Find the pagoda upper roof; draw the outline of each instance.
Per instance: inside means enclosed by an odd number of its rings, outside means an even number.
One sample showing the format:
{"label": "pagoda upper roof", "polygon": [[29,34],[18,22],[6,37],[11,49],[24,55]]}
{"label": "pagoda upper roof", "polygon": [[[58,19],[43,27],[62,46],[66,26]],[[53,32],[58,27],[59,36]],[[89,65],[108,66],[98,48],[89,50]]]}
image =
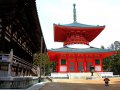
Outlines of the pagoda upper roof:
{"label": "pagoda upper roof", "polygon": [[80,24],[82,23],[73,22],[73,23],[61,25],[59,24],[54,24],[54,41],[61,42],[65,42],[68,36],[68,32],[69,34],[70,32],[74,34],[75,33],[80,33],[86,36],[83,37],[86,38],[87,41],[90,42],[98,36],[102,31],[105,27],[105,26],[94,25]]}
{"label": "pagoda upper roof", "polygon": [[59,24],[59,26],[65,26],[74,27],[78,27],[91,28],[98,28],[102,26],[96,25],[92,25],[84,24],[76,22],[72,22],[74,23],[66,24]]}
{"label": "pagoda upper roof", "polygon": [[[54,24],[54,41],[60,42],[64,42],[64,45],[80,43],[81,45],[81,43],[85,44],[89,44],[89,42],[90,42],[98,36],[105,27],[105,26],[94,25],[90,25],[79,23],[77,21],[75,4],[73,4],[73,21],[74,19],[73,23],[67,24]],[[78,37],[72,42],[71,42],[73,38],[72,39],[68,39],[71,37]],[[83,41],[79,38],[83,37],[84,39],[84,41]]]}

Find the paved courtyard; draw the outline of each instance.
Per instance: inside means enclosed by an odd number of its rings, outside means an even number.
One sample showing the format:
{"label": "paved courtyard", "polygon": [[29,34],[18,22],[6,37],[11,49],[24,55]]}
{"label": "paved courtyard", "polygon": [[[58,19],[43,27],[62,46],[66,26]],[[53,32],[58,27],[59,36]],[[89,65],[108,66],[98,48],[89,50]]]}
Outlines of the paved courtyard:
{"label": "paved courtyard", "polygon": [[104,87],[104,83],[103,79],[95,80],[88,80],[74,79],[65,79],[67,80],[63,79],[65,80],[61,79],[63,80],[57,79],[55,80],[54,81],[54,82],[44,84],[46,85],[44,86],[39,90],[120,90],[120,79],[110,79],[110,86],[109,87],[105,86]]}

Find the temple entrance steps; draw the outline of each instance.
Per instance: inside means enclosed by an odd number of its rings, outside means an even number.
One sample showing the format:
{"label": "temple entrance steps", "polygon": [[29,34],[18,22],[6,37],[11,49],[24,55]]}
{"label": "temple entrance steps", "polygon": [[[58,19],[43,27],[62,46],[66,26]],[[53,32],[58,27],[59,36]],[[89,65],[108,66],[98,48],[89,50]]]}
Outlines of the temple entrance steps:
{"label": "temple entrance steps", "polygon": [[49,77],[55,79],[69,79],[69,77],[68,73],[51,73],[51,75],[47,77]]}
{"label": "temple entrance steps", "polygon": [[50,77],[54,79],[96,79],[101,78],[101,75],[100,74],[95,72],[92,77],[90,72],[85,72],[87,73],[51,73],[51,76]]}
{"label": "temple entrance steps", "polygon": [[86,72],[88,73],[68,73],[69,77],[69,79],[94,79],[101,78],[101,77],[98,73],[94,73],[92,77],[90,72]]}

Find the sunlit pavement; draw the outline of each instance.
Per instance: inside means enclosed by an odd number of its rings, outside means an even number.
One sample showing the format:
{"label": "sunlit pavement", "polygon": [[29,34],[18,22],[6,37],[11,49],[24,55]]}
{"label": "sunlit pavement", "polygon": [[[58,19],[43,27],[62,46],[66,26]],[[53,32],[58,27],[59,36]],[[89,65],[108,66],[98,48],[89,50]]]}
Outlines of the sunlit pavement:
{"label": "sunlit pavement", "polygon": [[[27,89],[13,89],[16,90],[120,90],[120,78],[116,79],[110,79],[110,84],[109,86],[105,86],[104,83],[103,79],[92,80],[88,80],[74,79],[56,79],[52,81],[54,82],[44,82],[38,83],[32,86]],[[1,90],[14,90],[12,89],[0,89]]]}
{"label": "sunlit pavement", "polygon": [[42,83],[38,83],[34,85],[27,89],[25,90],[38,90],[44,86],[45,84],[46,83],[48,82],[41,82]]}
{"label": "sunlit pavement", "polygon": [[105,86],[104,83],[103,79],[97,80],[79,80],[75,79],[77,80],[56,80],[55,82],[47,83],[39,90],[120,90],[120,79],[111,79],[110,84],[110,86]]}

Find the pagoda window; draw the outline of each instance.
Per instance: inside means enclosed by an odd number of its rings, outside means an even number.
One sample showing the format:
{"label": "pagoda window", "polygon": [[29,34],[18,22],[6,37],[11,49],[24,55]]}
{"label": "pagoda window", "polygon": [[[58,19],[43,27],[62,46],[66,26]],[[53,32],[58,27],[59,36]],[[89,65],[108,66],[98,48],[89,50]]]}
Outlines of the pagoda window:
{"label": "pagoda window", "polygon": [[66,60],[64,59],[61,60],[61,65],[66,65]]}
{"label": "pagoda window", "polygon": [[98,59],[96,59],[95,62],[96,65],[100,65],[100,60]]}

